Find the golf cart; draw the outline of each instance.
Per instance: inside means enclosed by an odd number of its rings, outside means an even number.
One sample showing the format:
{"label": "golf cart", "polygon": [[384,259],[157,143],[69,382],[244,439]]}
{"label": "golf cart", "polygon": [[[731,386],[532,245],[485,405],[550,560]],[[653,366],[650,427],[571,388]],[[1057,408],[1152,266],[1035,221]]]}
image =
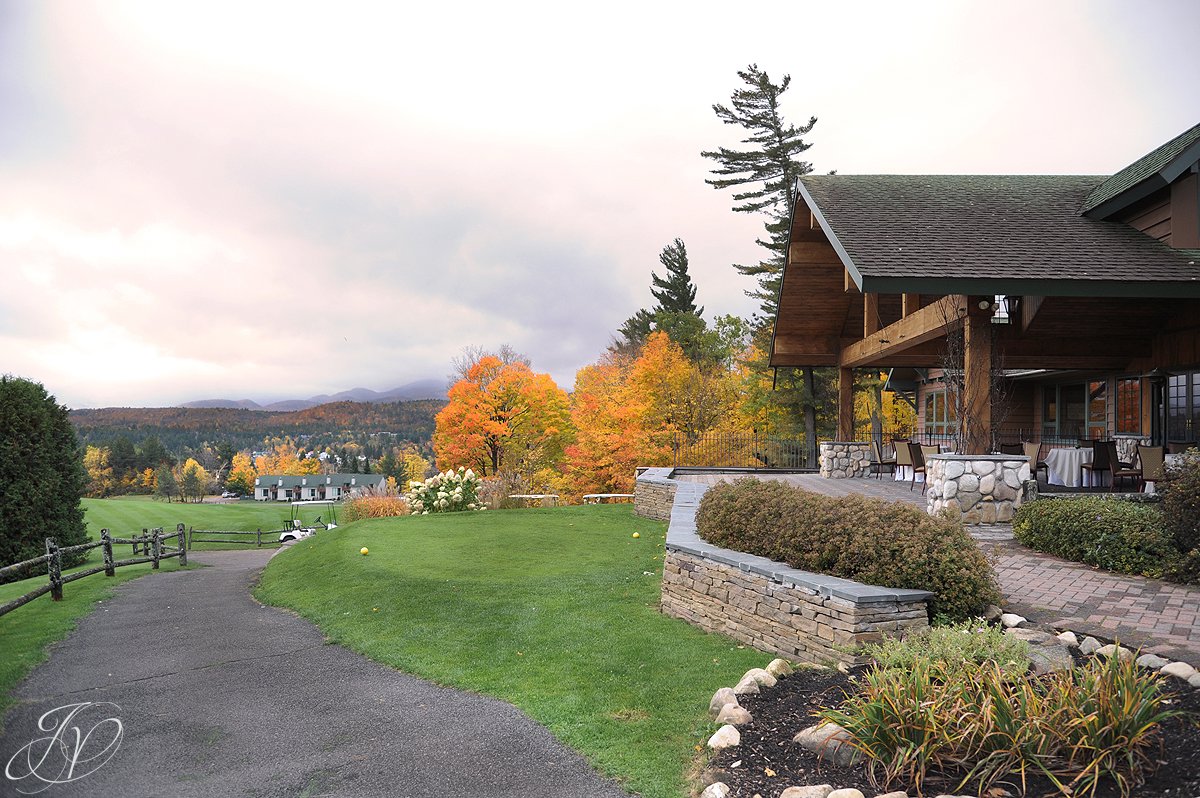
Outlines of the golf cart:
{"label": "golf cart", "polygon": [[[279,541],[284,543],[309,537],[321,530],[333,529],[337,527],[336,510],[336,502],[329,500],[291,501],[291,521],[280,534]],[[315,513],[315,520],[306,520],[314,517]]]}

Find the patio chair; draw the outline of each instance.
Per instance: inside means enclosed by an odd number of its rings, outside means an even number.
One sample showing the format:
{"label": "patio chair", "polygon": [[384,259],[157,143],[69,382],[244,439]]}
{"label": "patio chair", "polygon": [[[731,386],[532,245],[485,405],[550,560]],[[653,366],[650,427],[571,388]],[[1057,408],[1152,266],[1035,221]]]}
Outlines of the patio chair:
{"label": "patio chair", "polygon": [[902,473],[899,469],[912,467],[912,460],[909,448],[910,441],[906,439],[896,439],[893,443],[896,459],[896,467],[897,471],[900,475],[896,479],[902,479]]}
{"label": "patio chair", "polygon": [[1122,463],[1119,459],[1116,441],[1107,441],[1105,446],[1108,450],[1111,478],[1111,485],[1115,493],[1118,479],[1135,479],[1140,486],[1142,479],[1142,469],[1134,468],[1132,463]]}
{"label": "patio chair", "polygon": [[[910,485],[910,492],[915,485],[915,480],[918,473],[925,475],[925,464],[923,452],[923,447],[916,443],[908,442],[907,447],[911,461],[912,473],[912,481]],[[923,494],[925,490],[925,486],[923,483]]]}
{"label": "patio chair", "polygon": [[1001,454],[1024,455],[1023,445],[1020,443],[1000,443],[998,449]]}
{"label": "patio chair", "polygon": [[928,478],[927,463],[930,456],[936,455],[941,453],[941,449],[940,445],[934,444],[932,445],[921,445],[920,447],[922,454],[922,464],[926,478],[923,484],[923,494],[928,484]]}
{"label": "patio chair", "polygon": [[1140,488],[1144,491],[1147,483],[1157,483],[1166,479],[1164,448],[1155,446],[1147,446],[1139,444],[1137,448],[1139,461],[1141,466],[1141,481]]}
{"label": "patio chair", "polygon": [[1025,442],[1023,445],[1023,452],[1029,460],[1030,469],[1032,478],[1036,481],[1039,470],[1043,469],[1047,469],[1047,479],[1049,479],[1048,467],[1046,462],[1041,457],[1041,444],[1034,442]]}
{"label": "patio chair", "polygon": [[1102,480],[1102,473],[1110,471],[1110,463],[1108,441],[1092,440],[1093,460],[1089,463],[1081,464],[1081,485],[1084,471],[1088,472],[1096,483],[1096,487],[1103,487]]}
{"label": "patio chair", "polygon": [[881,479],[881,476],[885,468],[889,469],[894,475],[897,464],[897,458],[885,459],[882,454],[880,445],[878,440],[872,438],[871,445],[874,460],[871,464],[871,471],[875,474],[877,479]]}

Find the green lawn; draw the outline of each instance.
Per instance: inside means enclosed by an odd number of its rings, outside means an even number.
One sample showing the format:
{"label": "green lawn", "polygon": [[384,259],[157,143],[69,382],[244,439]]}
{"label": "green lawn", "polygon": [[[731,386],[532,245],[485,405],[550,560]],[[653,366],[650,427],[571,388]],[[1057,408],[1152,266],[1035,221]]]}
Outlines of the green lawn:
{"label": "green lawn", "polygon": [[[84,499],[82,503],[90,537],[98,540],[101,528],[108,528],[114,536],[123,537],[140,533],[141,529],[162,527],[165,533],[171,533],[179,522],[191,528],[239,531],[252,531],[262,528],[266,540],[268,530],[277,533],[268,537],[277,542],[279,532],[290,519],[290,506],[286,503],[260,502],[245,500],[232,503],[168,503],[154,500],[147,496],[127,496],[110,499]],[[220,544],[196,544],[196,549],[245,547]]]}
{"label": "green lawn", "polygon": [[634,517],[627,505],[451,514],[365,521],[316,536],[273,559],[256,594],[262,601],[291,608],[314,621],[331,640],[399,669],[444,684],[487,694],[512,702],[633,792],[653,798],[678,798],[687,794],[685,773],[706,737],[715,728],[706,717],[707,703],[716,688],[733,685],[749,667],[764,667],[771,657],[662,615],[658,609],[665,525]]}

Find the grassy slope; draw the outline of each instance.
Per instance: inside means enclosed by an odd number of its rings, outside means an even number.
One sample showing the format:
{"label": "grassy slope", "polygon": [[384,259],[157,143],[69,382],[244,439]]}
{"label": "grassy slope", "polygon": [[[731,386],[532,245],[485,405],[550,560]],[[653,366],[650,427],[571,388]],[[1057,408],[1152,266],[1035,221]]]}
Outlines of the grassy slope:
{"label": "grassy slope", "polygon": [[290,518],[290,506],[286,503],[240,501],[233,503],[215,503],[185,504],[156,501],[144,496],[129,496],[113,499],[83,499],[89,536],[98,540],[101,528],[108,528],[115,536],[126,536],[146,528],[162,527],[169,534],[179,522],[198,529],[216,529],[237,531],[280,530]]}
{"label": "grassy slope", "polygon": [[[628,505],[410,517],[360,522],[319,536],[272,560],[257,595],[265,601],[295,609],[318,624],[331,639],[388,665],[444,684],[492,695],[516,704],[630,790],[655,798],[686,795],[684,771],[712,726],[704,713],[716,688],[734,684],[747,668],[764,666],[770,657],[659,614],[658,607],[664,525],[633,517]],[[363,545],[371,550],[366,558],[357,553]]]}

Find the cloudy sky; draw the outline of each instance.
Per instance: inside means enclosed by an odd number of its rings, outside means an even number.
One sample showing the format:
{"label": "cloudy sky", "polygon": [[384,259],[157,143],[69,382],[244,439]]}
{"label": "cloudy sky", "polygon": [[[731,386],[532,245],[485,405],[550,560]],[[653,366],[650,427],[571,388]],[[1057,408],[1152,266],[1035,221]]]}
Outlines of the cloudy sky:
{"label": "cloudy sky", "polygon": [[753,61],[775,77],[792,74],[784,112],[796,123],[818,116],[807,155],[818,171],[853,173],[1111,173],[1199,121],[1200,5],[1193,0],[957,2],[607,2],[310,3],[0,0],[0,371],[36,379],[68,406],[157,406],[213,397],[267,400],[444,377],[462,347],[510,344],[569,389],[576,369],[598,358],[621,321],[649,302],[648,284],[660,250],[678,235],[687,243],[700,301],[710,313],[751,314],[750,285],[730,264],[755,260],[760,220],[731,213],[729,196],[704,184],[709,165],[698,152],[737,140],[710,110],[740,85],[735,72]]}

